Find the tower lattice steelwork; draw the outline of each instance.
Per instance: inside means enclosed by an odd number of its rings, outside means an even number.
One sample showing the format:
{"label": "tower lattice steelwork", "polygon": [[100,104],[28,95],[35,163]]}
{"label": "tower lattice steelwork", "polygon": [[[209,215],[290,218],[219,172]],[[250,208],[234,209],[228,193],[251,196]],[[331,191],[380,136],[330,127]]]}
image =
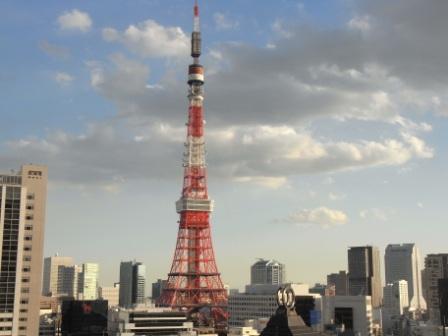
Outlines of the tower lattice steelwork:
{"label": "tower lattice steelwork", "polygon": [[194,28],[191,40],[193,63],[189,67],[189,76],[188,80],[189,88],[189,107],[187,127],[187,139],[185,144],[184,163],[184,174],[183,187],[180,199],[176,203],[176,210],[180,215],[179,228],[175,253],[170,273],[168,275],[168,281],[158,302],[159,305],[192,311],[199,311],[204,307],[208,307],[215,325],[222,325],[226,323],[226,317],[227,295],[220,277],[215,259],[211,236],[210,221],[210,215],[213,209],[213,201],[209,198],[207,186],[207,172],[205,158],[203,103],[204,68],[199,61],[201,53],[201,37],[199,19],[199,8],[196,0],[194,8]]}

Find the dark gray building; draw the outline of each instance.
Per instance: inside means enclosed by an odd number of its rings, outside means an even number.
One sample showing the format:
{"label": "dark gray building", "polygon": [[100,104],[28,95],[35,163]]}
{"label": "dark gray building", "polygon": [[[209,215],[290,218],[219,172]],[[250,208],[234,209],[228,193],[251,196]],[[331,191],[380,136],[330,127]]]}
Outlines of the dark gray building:
{"label": "dark gray building", "polygon": [[360,247],[350,247],[348,251],[348,271],[349,295],[356,296],[360,295],[365,296],[371,296],[372,300],[372,307],[376,308],[380,306],[382,302],[381,262],[379,248],[372,246],[362,246]]}
{"label": "dark gray building", "polygon": [[165,286],[167,282],[167,280],[158,279],[157,281],[158,282],[152,283],[152,297],[153,301],[156,301],[161,296],[163,289]]}
{"label": "dark gray building", "polygon": [[327,275],[327,286],[332,286],[332,284],[335,288],[335,295],[340,296],[344,296],[348,295],[348,277],[347,272],[343,270],[344,271],[339,271],[339,273],[334,273]]}
{"label": "dark gray building", "polygon": [[146,267],[141,263],[133,261],[127,262],[121,262],[120,267],[120,278],[119,301],[119,306],[122,307],[127,308],[131,307],[136,304],[143,303],[145,299],[146,271]]}

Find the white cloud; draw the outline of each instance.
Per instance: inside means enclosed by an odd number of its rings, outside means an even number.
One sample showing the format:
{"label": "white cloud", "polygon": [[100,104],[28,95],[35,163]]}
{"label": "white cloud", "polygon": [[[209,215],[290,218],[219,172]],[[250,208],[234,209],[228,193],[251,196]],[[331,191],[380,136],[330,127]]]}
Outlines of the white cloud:
{"label": "white cloud", "polygon": [[341,193],[330,192],[328,195],[328,198],[333,201],[337,201],[344,200],[348,197],[346,196],[348,195]]}
{"label": "white cloud", "polygon": [[69,84],[73,82],[74,78],[74,77],[67,73],[63,72],[57,72],[54,76],[54,80],[59,84],[63,86],[69,85]]}
{"label": "white cloud", "polygon": [[348,23],[348,27],[355,30],[359,30],[363,32],[368,32],[371,28],[371,20],[369,16],[365,15],[363,16],[356,16],[349,21]]}
{"label": "white cloud", "polygon": [[419,208],[424,208],[424,204],[422,202],[418,202],[417,205]]}
{"label": "white cloud", "polygon": [[287,39],[292,38],[294,34],[293,33],[291,30],[287,30],[285,27],[285,23],[282,20],[278,19],[277,20],[276,19],[272,25],[271,24],[272,31],[279,35],[281,37]]}
{"label": "white cloud", "polygon": [[284,222],[297,224],[302,225],[312,224],[317,225],[323,228],[328,228],[341,225],[347,224],[348,220],[347,214],[340,210],[331,209],[323,206],[313,209],[304,209],[293,214],[292,214],[282,221]]}
{"label": "white cloud", "polygon": [[367,220],[378,220],[383,222],[388,221],[390,211],[384,209],[376,208],[372,208],[368,209],[365,209],[361,210],[359,214],[362,219]]}
{"label": "white cloud", "polygon": [[67,11],[58,17],[57,21],[61,30],[78,30],[82,32],[86,32],[90,30],[92,26],[92,21],[88,13],[80,11],[78,9],[74,9],[71,11]]}
{"label": "white cloud", "polygon": [[285,186],[288,186],[287,182],[288,182],[286,177],[272,177],[256,176],[250,177],[252,176],[245,176],[241,177],[238,177],[234,179],[236,182],[249,183],[270,189],[278,189]]}
{"label": "white cloud", "polygon": [[187,57],[190,43],[188,36],[183,31],[180,27],[165,27],[153,20],[148,20],[135,25],[130,25],[125,31],[120,32],[113,28],[107,27],[102,30],[103,39],[109,42],[117,41],[123,44],[136,54],[145,57],[176,57],[178,56]]}
{"label": "white cloud", "polygon": [[216,13],[215,13],[213,17],[215,22],[216,28],[219,30],[228,30],[235,29],[239,27],[239,22],[232,20],[225,15],[225,14],[218,12]]}

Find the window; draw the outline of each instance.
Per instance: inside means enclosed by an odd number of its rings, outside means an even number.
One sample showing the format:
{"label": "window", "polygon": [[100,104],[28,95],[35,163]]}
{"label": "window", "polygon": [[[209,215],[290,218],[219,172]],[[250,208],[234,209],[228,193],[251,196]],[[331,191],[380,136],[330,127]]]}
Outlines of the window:
{"label": "window", "polygon": [[33,220],[33,215],[26,215],[26,220]]}
{"label": "window", "polygon": [[24,251],[31,251],[32,250],[31,246],[25,246],[24,249]]}

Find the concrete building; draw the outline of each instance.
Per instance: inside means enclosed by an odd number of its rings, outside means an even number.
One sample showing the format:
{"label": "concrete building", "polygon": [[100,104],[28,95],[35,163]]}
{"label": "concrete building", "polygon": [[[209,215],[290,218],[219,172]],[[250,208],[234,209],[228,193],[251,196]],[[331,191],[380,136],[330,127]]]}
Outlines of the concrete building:
{"label": "concrete building", "polygon": [[158,279],[155,283],[152,283],[152,294],[151,296],[153,301],[155,301],[159,298],[162,293],[163,289],[167,282],[167,280]]}
{"label": "concrete building", "polygon": [[419,251],[415,244],[391,244],[386,247],[385,254],[385,276],[386,284],[393,283],[400,280],[406,280],[408,284],[409,302],[410,308],[415,309],[426,309],[426,302],[423,296],[422,290],[421,267],[421,261]]}
{"label": "concrete building", "polygon": [[370,296],[328,296],[322,298],[323,302],[323,323],[327,325],[335,324],[340,326],[344,326],[345,331],[350,331],[350,334],[362,336],[369,336],[373,335],[372,305]]}
{"label": "concrete building", "polygon": [[343,296],[348,295],[348,276],[346,271],[343,270],[338,273],[334,273],[327,275],[327,286],[329,286],[334,285],[335,291],[335,295],[339,296]]}
{"label": "concrete building", "polygon": [[173,311],[168,308],[158,308],[152,307],[136,306],[134,309],[128,309],[118,308],[109,310],[108,317],[108,336],[124,336],[145,335],[149,336],[154,335],[176,335],[193,331],[193,323],[187,321],[187,316],[185,312]]}
{"label": "concrete building", "polygon": [[375,308],[380,307],[382,302],[381,266],[379,249],[377,247],[369,246],[362,246],[360,247],[350,247],[348,251],[348,270],[349,292],[350,296],[355,296],[359,295],[364,296],[371,296],[372,302],[372,306]]}
{"label": "concrete building", "polygon": [[45,258],[44,261],[43,287],[42,294],[45,296],[57,297],[66,296],[76,297],[74,292],[76,287],[74,283],[75,278],[74,269],[74,262],[72,257],[65,257],[56,255],[54,256]]}
{"label": "concrete building", "polygon": [[79,274],[80,279],[79,284],[80,289],[78,295],[79,298],[83,300],[94,300],[98,299],[98,289],[99,269],[99,265],[96,263],[84,263],[82,266],[82,273]]}
{"label": "concrete building", "polygon": [[1,335],[38,336],[39,328],[39,311],[42,286],[42,272],[44,231],[47,185],[47,167],[32,165],[24,165],[18,173],[0,174],[0,246],[1,260],[0,295],[0,305]]}
{"label": "concrete building", "polygon": [[251,285],[262,284],[269,284],[280,285],[286,282],[285,273],[285,265],[275,260],[270,260],[260,259],[251,266]]}
{"label": "concrete building", "polygon": [[[234,327],[244,327],[247,320],[269,319],[275,312],[278,307],[276,299],[276,294],[279,287],[276,285],[268,285],[250,285],[246,286],[245,293],[237,293],[229,295],[228,304],[228,311],[230,316],[229,321],[229,326]],[[310,295],[309,290],[309,286],[306,284],[289,284],[294,291],[296,296]]]}
{"label": "concrete building", "polygon": [[448,254],[428,254],[425,259],[425,268],[423,272],[423,292],[427,305],[427,307],[431,321],[437,324],[441,323],[440,322],[440,311],[438,287],[438,279],[448,279]]}
{"label": "concrete building", "polygon": [[257,288],[254,286],[246,286],[246,293],[231,294],[228,298],[229,325],[231,327],[241,327],[245,326],[245,321],[248,320],[264,318],[268,318],[274,314],[278,306],[275,295],[279,287],[275,285],[270,285],[263,288]]}
{"label": "concrete building", "polygon": [[98,294],[100,299],[108,301],[108,308],[117,307],[119,303],[119,283],[115,283],[113,287],[99,287]]}
{"label": "concrete building", "polygon": [[384,288],[383,304],[382,313],[383,330],[388,334],[398,334],[399,324],[402,316],[409,307],[409,303],[408,284],[406,280],[400,280],[393,283],[386,284]]}
{"label": "concrete building", "polygon": [[145,266],[141,263],[133,261],[127,262],[121,262],[120,267],[120,281],[119,302],[119,306],[125,308],[129,308],[136,304],[144,303],[145,301],[146,270]]}

